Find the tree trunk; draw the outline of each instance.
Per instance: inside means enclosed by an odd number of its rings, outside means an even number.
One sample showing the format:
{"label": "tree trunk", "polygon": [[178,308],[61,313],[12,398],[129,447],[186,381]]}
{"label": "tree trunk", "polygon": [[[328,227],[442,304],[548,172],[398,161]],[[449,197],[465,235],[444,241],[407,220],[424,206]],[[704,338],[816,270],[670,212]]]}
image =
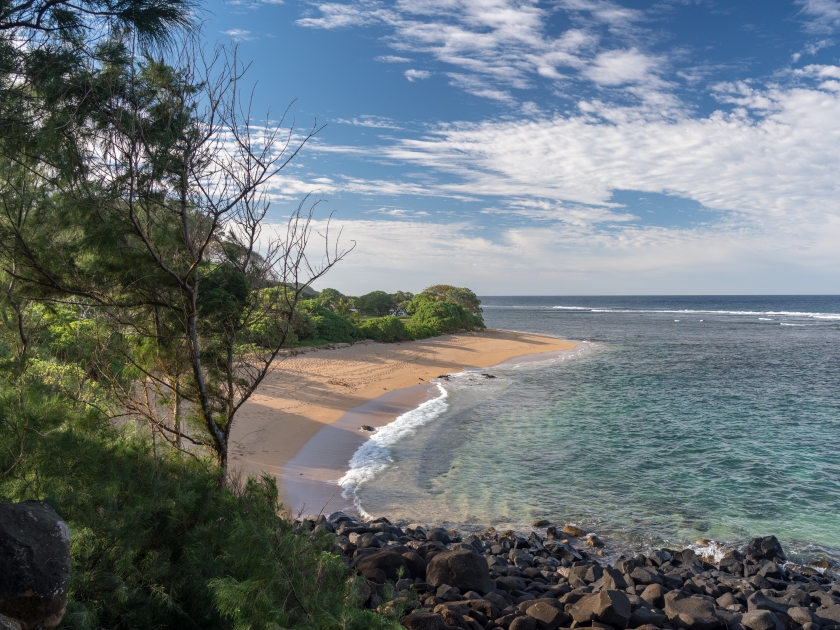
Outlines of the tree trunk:
{"label": "tree trunk", "polygon": [[181,427],[181,406],[180,385],[179,381],[175,378],[173,390],[173,407],[174,427],[176,434],[176,448],[181,449],[182,448]]}

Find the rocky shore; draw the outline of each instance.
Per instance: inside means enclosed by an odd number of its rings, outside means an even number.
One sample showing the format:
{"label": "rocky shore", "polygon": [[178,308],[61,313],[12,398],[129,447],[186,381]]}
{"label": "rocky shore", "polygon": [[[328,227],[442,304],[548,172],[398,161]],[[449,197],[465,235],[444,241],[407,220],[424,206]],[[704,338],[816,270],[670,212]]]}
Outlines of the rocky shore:
{"label": "rocky shore", "polygon": [[790,564],[776,536],[754,539],[742,550],[731,550],[716,561],[699,556],[691,549],[662,549],[630,558],[621,556],[610,564],[604,558],[603,542],[576,527],[553,525],[546,521],[534,522],[535,530],[526,534],[489,528],[476,533],[464,534],[441,528],[412,525],[396,526],[383,517],[367,521],[338,512],[299,522],[302,529],[335,534],[335,551],[344,557],[351,569],[365,578],[366,607],[402,611],[402,625],[410,630],[539,630],[588,627],[610,629],[763,630],[840,630],[840,582],[837,575],[823,569]]}

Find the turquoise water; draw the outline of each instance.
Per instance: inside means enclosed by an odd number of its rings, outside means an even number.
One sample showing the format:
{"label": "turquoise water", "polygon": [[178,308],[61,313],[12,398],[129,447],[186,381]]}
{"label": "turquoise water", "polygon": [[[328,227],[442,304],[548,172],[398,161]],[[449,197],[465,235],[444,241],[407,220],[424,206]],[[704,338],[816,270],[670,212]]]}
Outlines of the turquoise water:
{"label": "turquoise water", "polygon": [[357,457],[353,468],[369,472],[356,478],[355,497],[364,511],[419,521],[525,527],[536,517],[580,524],[628,547],[686,544],[700,537],[736,543],[752,536],[774,534],[801,560],[840,557],[840,297],[610,298],[483,298],[486,322],[493,327],[549,334],[587,342],[558,360],[492,368],[495,379],[485,379],[474,371],[441,383],[440,398],[415,413],[410,425]]}

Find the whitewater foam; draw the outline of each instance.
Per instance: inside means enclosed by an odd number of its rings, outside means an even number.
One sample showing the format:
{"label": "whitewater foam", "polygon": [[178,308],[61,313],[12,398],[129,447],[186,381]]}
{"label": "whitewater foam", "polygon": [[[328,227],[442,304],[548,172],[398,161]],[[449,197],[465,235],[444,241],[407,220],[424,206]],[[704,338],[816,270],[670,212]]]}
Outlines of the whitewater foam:
{"label": "whitewater foam", "polygon": [[418,428],[434,420],[449,408],[447,391],[440,382],[435,382],[439,392],[439,396],[423,403],[416,408],[399,416],[392,422],[376,430],[366,442],[358,449],[349,462],[350,470],[337,482],[342,489],[342,496],[353,503],[363,516],[368,516],[361,506],[357,496],[357,489],[393,462],[390,447],[403,438],[414,433]]}
{"label": "whitewater foam", "polygon": [[562,306],[553,306],[552,309],[578,311],[586,311],[594,313],[606,313],[625,314],[640,313],[689,315],[694,314],[747,316],[782,317],[796,317],[840,321],[840,313],[827,313],[796,311],[759,311],[737,310],[704,310],[682,309],[673,310],[669,309],[633,309],[601,308]]}

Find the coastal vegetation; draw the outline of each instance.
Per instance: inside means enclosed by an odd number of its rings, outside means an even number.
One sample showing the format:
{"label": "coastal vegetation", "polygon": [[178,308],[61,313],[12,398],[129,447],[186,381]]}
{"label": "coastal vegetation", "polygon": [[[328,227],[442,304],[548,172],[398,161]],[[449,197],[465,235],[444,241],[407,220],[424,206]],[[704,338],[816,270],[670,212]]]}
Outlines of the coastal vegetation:
{"label": "coastal vegetation", "polygon": [[230,434],[239,410],[261,383],[282,349],[325,342],[398,341],[484,327],[480,314],[446,301],[458,316],[422,314],[409,294],[389,295],[387,309],[326,290],[320,294],[310,288],[350,251],[325,238],[326,256],[310,261],[316,204],[305,198],[277,238],[262,232],[271,202],[265,187],[321,128],[299,131],[280,121],[259,126],[243,93],[244,67],[236,49],[207,49],[194,29],[198,6],[184,0],[57,1],[20,2],[0,13],[0,501],[44,500],[71,528],[72,569],[67,610],[61,628],[390,628],[396,620],[359,607],[370,596],[334,551],[329,536],[302,531],[282,509],[273,479],[238,479],[229,469]]}

